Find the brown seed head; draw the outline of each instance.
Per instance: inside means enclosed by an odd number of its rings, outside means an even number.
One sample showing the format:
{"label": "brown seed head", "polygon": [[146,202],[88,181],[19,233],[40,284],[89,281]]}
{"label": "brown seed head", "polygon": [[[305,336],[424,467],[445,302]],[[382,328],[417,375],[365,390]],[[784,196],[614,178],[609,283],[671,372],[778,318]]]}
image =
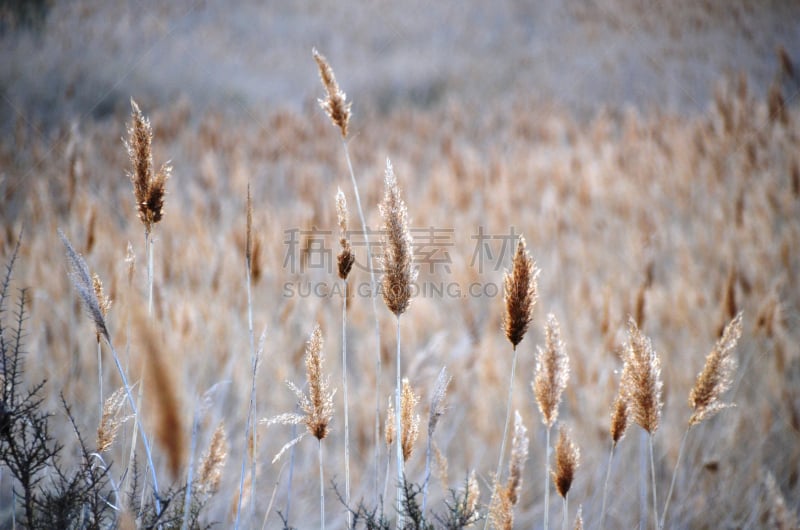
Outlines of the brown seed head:
{"label": "brown seed head", "polygon": [[326,58],[322,55],[314,48],[312,51],[313,56],[318,66],[320,77],[326,92],[326,98],[318,100],[321,107],[329,117],[335,126],[339,128],[343,138],[347,138],[347,132],[351,111],[351,103],[346,102],[346,95],[339,87],[334,75],[333,71]]}
{"label": "brown seed head", "polygon": [[404,461],[408,461],[412,453],[419,434],[419,426],[420,418],[415,409],[419,401],[419,396],[415,394],[407,378],[403,378],[402,382],[401,401],[401,407],[402,451]]}
{"label": "brown seed head", "polygon": [[733,405],[720,402],[720,397],[730,388],[736,368],[736,360],[733,356],[733,351],[741,335],[742,325],[742,314],[738,313],[724,329],[722,335],[711,352],[707,356],[704,368],[697,376],[695,384],[690,393],[689,402],[694,411],[689,421],[690,426],[695,425],[711,417],[721,410]]}
{"label": "brown seed head", "polygon": [[558,418],[558,407],[569,376],[569,359],[566,354],[564,344],[560,336],[560,328],[558,322],[553,314],[549,314],[545,328],[545,349],[538,347],[535,376],[532,386],[542,418],[544,425],[550,428]]}
{"label": "brown seed head", "polygon": [[652,435],[658,429],[663,405],[661,395],[663,384],[661,378],[660,359],[654,350],[651,341],[639,329],[634,319],[630,317],[629,322],[628,341],[623,352],[624,363],[621,383],[630,407],[631,419]]}
{"label": "brown seed head", "polygon": [[552,473],[552,477],[559,495],[564,499],[567,495],[569,490],[574,479],[575,473],[579,465],[580,453],[579,449],[574,444],[570,438],[566,428],[562,426],[559,433],[559,438],[555,450],[556,469]]}
{"label": "brown seed head", "polygon": [[324,357],[322,351],[323,341],[319,325],[316,325],[307,344],[305,362],[308,387],[308,394],[303,394],[300,405],[305,414],[305,423],[309,432],[319,440],[323,439],[327,436],[329,423],[333,415],[333,398],[334,392],[329,390],[329,378],[323,375],[323,366]]}
{"label": "brown seed head", "polygon": [[[103,317],[105,318],[112,304],[111,299],[104,293],[103,284],[98,274],[93,273],[92,277],[93,287],[99,306],[100,311]],[[96,334],[97,342],[100,342],[101,337],[99,330]]]}
{"label": "brown seed head", "polygon": [[509,492],[507,488],[499,483],[498,478],[495,477],[492,496],[490,504],[488,517],[492,527],[498,530],[513,530],[514,524],[513,504],[509,496]]}
{"label": "brown seed head", "polygon": [[520,236],[513,262],[511,272],[506,272],[504,280],[504,295],[506,307],[503,324],[506,335],[514,348],[520,343],[527,331],[532,318],[533,309],[537,300],[537,279],[539,272],[527,251],[524,237]]}
{"label": "brown seed head", "polygon": [[384,254],[382,261],[384,272],[382,287],[382,294],[387,307],[398,317],[405,312],[409,305],[412,291],[412,285],[416,278],[416,272],[412,266],[412,240],[409,229],[407,208],[401,196],[391,163],[387,158],[385,177],[385,193],[379,208],[384,221],[384,228],[385,232],[383,244]]}
{"label": "brown seed head", "polygon": [[151,145],[152,141],[152,130],[149,120],[145,118],[135,101],[131,99],[132,112],[130,125],[128,129],[129,140],[126,145],[133,169],[128,175],[133,184],[135,197],[140,219],[149,233],[153,225],[158,223],[163,216],[166,180],[170,177],[172,168],[169,162],[162,165],[158,172],[154,171]]}
{"label": "brown seed head", "polygon": [[337,258],[338,268],[338,274],[341,279],[346,280],[353,266],[355,259],[348,236],[348,210],[345,196],[341,189],[337,189],[336,204],[337,215],[340,233],[340,242],[341,250]]}
{"label": "brown seed head", "polygon": [[610,433],[614,447],[623,438],[630,422],[628,397],[625,395],[621,380],[620,385],[616,398],[615,398],[611,415]]}

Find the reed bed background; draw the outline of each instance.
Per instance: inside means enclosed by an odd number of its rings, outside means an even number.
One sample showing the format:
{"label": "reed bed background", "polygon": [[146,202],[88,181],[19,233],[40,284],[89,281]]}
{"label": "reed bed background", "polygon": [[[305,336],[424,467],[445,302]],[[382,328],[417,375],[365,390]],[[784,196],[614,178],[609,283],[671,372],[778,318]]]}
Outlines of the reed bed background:
{"label": "reed bed background", "polygon": [[[800,124],[798,56],[785,52],[769,89],[748,87],[748,77],[719,73],[706,108],[695,112],[605,108],[585,117],[562,105],[516,91],[487,105],[452,93],[433,104],[360,105],[340,72],[337,79],[354,105],[347,139],[368,226],[379,229],[386,158],[390,157],[413,227],[445,229],[446,243],[432,245],[450,260],[433,268],[417,256],[418,285],[457,284],[458,294],[417,292],[401,320],[403,375],[421,398],[417,409],[425,422],[440,369],[451,375],[444,412],[436,423],[427,507],[442,512],[450,489],[461,488],[474,469],[485,516],[502,439],[512,352],[504,331],[503,274],[511,268],[515,241],[507,236],[522,234],[538,270],[538,297],[527,336],[518,344],[512,404],[531,440],[514,508],[515,527],[542,527],[546,432],[531,384],[549,313],[556,317],[571,370],[554,425],[565,425],[581,459],[569,489],[570,522],[580,507],[584,528],[598,528],[611,439],[608,431],[631,317],[659,354],[664,407],[653,445],[659,516],[692,410],[687,401],[696,377],[726,324],[742,312],[742,333],[733,354],[739,363],[725,400],[737,405],[694,427],[686,440],[666,523],[669,528],[761,527],[800,512],[800,285]],[[236,518],[244,451],[253,451],[255,481],[247,471],[242,502],[242,528],[280,526],[279,510],[297,528],[319,527],[319,464],[316,441],[307,436],[273,464],[273,457],[299,433],[290,426],[257,422],[256,445],[245,443],[254,353],[248,319],[245,254],[250,251],[254,333],[265,333],[256,372],[257,420],[301,410],[285,383],[304,381],[306,340],[319,322],[333,397],[333,416],[324,440],[325,512],[329,528],[343,528],[347,515],[331,484],[344,492],[344,424],[341,368],[342,298],[335,258],[338,251],[337,187],[354,202],[340,134],[312,99],[300,107],[250,108],[245,118],[222,107],[194,107],[189,98],[167,103],[130,94],[152,121],[155,162],[171,161],[164,214],[151,236],[155,248],[153,317],[145,317],[148,294],[145,241],[127,171],[131,166],[123,143],[131,109],[120,109],[103,118],[54,121],[41,136],[20,118],[0,142],[0,191],[3,203],[0,254],[6,260],[23,230],[13,285],[28,287],[27,382],[47,379],[45,408],[55,414],[51,426],[68,459],[76,456],[76,441],[58,396],[63,393],[83,433],[94,433],[98,425],[97,335],[72,289],[58,228],[101,279],[112,304],[106,316],[110,336],[133,382],[144,376],[142,412],[161,484],[183,482],[212,442],[219,448],[223,424],[228,457],[202,520],[229,527]],[[375,351],[382,352],[382,429],[393,388],[397,320],[379,299],[380,345],[376,345],[371,302],[356,287],[371,284],[364,245],[353,247],[357,263],[348,276],[347,328],[351,499],[374,507],[376,472],[382,489],[387,448],[375,459]],[[605,523],[607,528],[652,527],[649,456],[647,432],[633,424],[614,450]],[[126,421],[106,457],[115,473],[126,466],[134,422]],[[408,479],[425,482],[426,431],[404,465]],[[111,361],[103,359],[105,397],[121,387]],[[560,524],[562,504],[551,482],[550,525]],[[489,235],[492,255],[474,256],[481,233]],[[9,505],[11,481],[0,475],[0,505]],[[326,267],[315,267],[320,237],[329,251]],[[309,46],[304,69],[318,83]],[[252,197],[252,241],[248,241],[248,196]],[[334,294],[305,294],[309,282]],[[469,285],[481,285],[481,296],[470,295]],[[390,492],[384,509],[394,518]],[[561,429],[552,429],[551,452]],[[296,248],[287,243],[298,228]]]}

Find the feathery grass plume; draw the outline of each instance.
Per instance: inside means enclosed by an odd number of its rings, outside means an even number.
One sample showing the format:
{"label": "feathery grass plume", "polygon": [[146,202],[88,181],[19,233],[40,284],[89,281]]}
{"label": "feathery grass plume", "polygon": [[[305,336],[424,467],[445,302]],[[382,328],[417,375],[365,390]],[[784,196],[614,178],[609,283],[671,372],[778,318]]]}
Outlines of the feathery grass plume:
{"label": "feathery grass plume", "polygon": [[[505,273],[504,280],[504,291],[505,311],[503,319],[503,326],[506,336],[512,345],[511,373],[508,388],[507,407],[497,468],[496,475],[500,475],[503,461],[511,416],[511,408],[513,393],[513,386],[517,356],[517,346],[524,336],[532,319],[532,312],[537,300],[537,279],[539,271],[526,249],[525,237],[520,236],[512,263],[512,270]],[[484,529],[488,527],[491,517],[484,524]]]}
{"label": "feathery grass plume", "polygon": [[320,78],[326,91],[326,98],[317,100],[321,107],[329,117],[334,125],[339,128],[343,138],[347,137],[349,119],[351,114],[351,103],[346,101],[346,95],[340,88],[335,78],[334,73],[326,58],[313,47],[312,52],[313,56],[318,66]]}
{"label": "feathery grass plume", "polygon": [[659,527],[663,528],[665,523],[681,460],[688,434],[692,427],[712,417],[723,409],[731,407],[736,405],[721,402],[720,398],[730,388],[737,365],[736,360],[733,356],[733,350],[741,336],[742,326],[742,313],[740,312],[725,326],[721,336],[707,357],[703,370],[699,373],[689,396],[689,403],[693,411],[681,441],[673,475],[660,522]]}
{"label": "feathery grass plume", "polygon": [[463,505],[458,508],[460,512],[467,515],[464,522],[465,527],[470,526],[480,519],[479,507],[480,495],[480,488],[476,476],[475,470],[472,470],[467,480],[464,494],[463,496],[464,500]]}
{"label": "feathery grass plume", "polygon": [[532,387],[546,430],[545,474],[544,483],[544,526],[548,528],[549,514],[549,495],[550,487],[549,483],[550,467],[550,435],[552,427],[558,416],[558,408],[568,379],[570,367],[564,343],[561,339],[560,328],[557,320],[553,314],[548,314],[545,329],[545,348],[537,347],[537,352],[535,374]]}
{"label": "feathery grass plume", "polygon": [[[98,274],[93,273],[92,278],[93,287],[98,303],[100,311],[105,320],[112,303],[111,299],[104,294],[103,284]],[[97,352],[98,374],[98,387],[100,410],[101,423],[104,413],[103,371],[102,362],[102,352],[101,337],[99,331],[96,331]]]}
{"label": "feathery grass plume", "polygon": [[489,513],[489,521],[495,528],[505,530],[514,528],[513,508],[518,503],[522,484],[525,463],[528,457],[529,441],[527,430],[522,422],[522,418],[518,411],[515,412],[514,432],[507,480],[504,486],[500,484],[499,476],[496,476]]}
{"label": "feathery grass plume", "polygon": [[660,358],[654,350],[650,339],[641,332],[634,319],[629,319],[628,341],[624,351],[623,384],[630,408],[631,420],[642,427],[651,435],[658,429],[663,405],[661,393],[663,384],[661,378],[661,365]]}
{"label": "feathery grass plume", "polygon": [[228,446],[224,426],[224,422],[220,422],[215,430],[213,434],[208,448],[201,459],[199,466],[198,481],[198,490],[201,495],[212,495],[218,490],[222,475],[222,471],[227,460],[228,450]]}
{"label": "feathery grass plume", "polygon": [[446,367],[443,367],[437,377],[432,394],[430,408],[427,434],[425,476],[423,487],[423,496],[422,507],[423,513],[425,512],[427,497],[428,486],[431,473],[431,455],[433,435],[439,420],[446,410],[445,403],[447,388],[452,378],[447,372]]}
{"label": "feathery grass plume", "polygon": [[520,236],[516,251],[513,260],[511,272],[506,272],[504,279],[504,295],[506,308],[504,316],[503,325],[506,336],[514,348],[522,341],[532,319],[532,313],[538,297],[537,282],[539,271],[526,249],[526,243],[524,237]]}
{"label": "feathery grass plume", "polygon": [[158,171],[154,171],[151,146],[153,134],[150,122],[142,113],[135,101],[131,98],[131,122],[128,128],[129,139],[126,145],[133,168],[129,175],[134,187],[134,193],[140,219],[149,234],[153,225],[158,223],[163,217],[166,180],[170,177],[172,170],[170,162],[164,163]]}
{"label": "feathery grass plume", "polygon": [[651,481],[654,521],[658,524],[657,498],[653,449],[653,437],[659,426],[663,404],[661,395],[663,384],[661,377],[661,366],[660,359],[655,351],[649,338],[641,332],[633,318],[629,318],[628,341],[623,352],[624,360],[622,376],[622,382],[630,407],[631,420],[641,426],[648,434],[651,474]]}
{"label": "feathery grass plume", "polygon": [[336,199],[336,206],[340,235],[340,242],[341,250],[337,257],[338,270],[338,274],[341,279],[346,280],[353,266],[355,259],[348,236],[348,210],[345,196],[341,189],[338,189]]}
{"label": "feathery grass plume", "polygon": [[694,411],[689,420],[689,425],[693,426],[713,416],[721,410],[731,406],[720,401],[720,397],[730,388],[737,363],[732,353],[741,335],[742,327],[742,314],[740,311],[724,329],[721,337],[707,357],[703,370],[698,374],[695,384],[690,393],[689,402]]}
{"label": "feathery grass plume", "polygon": [[101,453],[106,452],[111,446],[116,438],[119,427],[133,416],[120,417],[120,412],[126,398],[124,387],[121,387],[106,399],[103,408],[101,420],[97,430],[96,441],[96,452]]}
{"label": "feathery grass plume", "polygon": [[415,409],[419,401],[419,396],[415,394],[407,378],[403,378],[402,383],[401,406],[401,440],[403,460],[407,462],[413,451],[416,442],[418,438],[420,417],[416,412]]}
{"label": "feathery grass plume", "polygon": [[538,347],[535,376],[532,386],[542,418],[544,425],[549,428],[554,424],[558,417],[558,407],[569,376],[570,369],[568,356],[566,355],[564,343],[561,339],[560,328],[558,322],[553,314],[548,314],[545,329],[545,348]]}
{"label": "feathery grass plume", "polygon": [[412,292],[412,285],[416,278],[416,272],[412,266],[412,240],[409,229],[407,207],[401,196],[390,160],[387,157],[384,182],[385,186],[384,196],[379,208],[384,221],[384,239],[383,243],[384,253],[382,264],[384,272],[382,293],[384,301],[390,311],[398,317],[406,311],[409,305]]}
{"label": "feathery grass plume", "polygon": [[563,508],[562,529],[566,530],[568,521],[568,494],[578,467],[580,458],[580,452],[577,446],[575,446],[568,433],[566,428],[562,425],[559,431],[559,438],[556,447],[556,469],[552,473],[553,481],[559,494],[563,500]]}

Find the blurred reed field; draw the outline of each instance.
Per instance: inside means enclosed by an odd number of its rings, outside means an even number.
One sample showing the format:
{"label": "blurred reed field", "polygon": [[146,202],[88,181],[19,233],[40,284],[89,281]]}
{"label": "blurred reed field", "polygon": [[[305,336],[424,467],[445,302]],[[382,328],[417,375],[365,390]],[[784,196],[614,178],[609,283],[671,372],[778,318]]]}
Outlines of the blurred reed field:
{"label": "blurred reed field", "polygon": [[[296,59],[299,100],[283,100],[279,89],[261,106],[244,96],[196,98],[194,83],[174,98],[135,77],[117,84],[104,113],[58,110],[78,103],[54,91],[36,111],[37,96],[15,106],[21,85],[3,81],[7,119],[0,138],[0,254],[5,265],[16,257],[2,296],[3,398],[0,409],[0,527],[65,528],[31,513],[73,502],[68,519],[73,528],[331,527],[478,528],[584,527],[589,528],[796,528],[800,509],[800,151],[800,54],[788,44],[734,72],[708,69],[707,99],[693,92],[688,106],[642,102],[623,106],[599,93],[580,110],[570,105],[582,92],[543,96],[525,73],[509,92],[482,95],[456,60],[433,98],[421,97],[406,85],[368,91],[363,58],[325,30],[318,44],[337,74],[321,83],[310,43]],[[47,421],[49,445],[29,487],[21,480],[12,448],[30,445],[37,421]],[[626,24],[620,0],[601,18],[590,13],[606,4],[570,5],[570,13],[603,34],[609,25]],[[22,51],[37,30],[46,42],[52,18],[17,39]],[[19,399],[43,380],[35,407],[24,408]],[[381,63],[372,75],[393,80],[402,74]],[[342,339],[347,338],[347,389],[343,389]],[[792,9],[777,1],[763,21]],[[18,51],[4,56],[5,72],[19,61]],[[82,275],[81,258],[103,286]],[[93,32],[102,27],[86,7]],[[152,450],[153,470],[145,454],[145,438]],[[745,3],[739,17],[755,17]]]}

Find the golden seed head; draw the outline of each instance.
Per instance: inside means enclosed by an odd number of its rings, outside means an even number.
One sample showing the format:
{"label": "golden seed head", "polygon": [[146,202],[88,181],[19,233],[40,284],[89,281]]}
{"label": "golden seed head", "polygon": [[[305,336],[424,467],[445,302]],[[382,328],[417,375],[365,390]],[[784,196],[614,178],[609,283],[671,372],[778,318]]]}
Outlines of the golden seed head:
{"label": "golden seed head", "polygon": [[695,425],[711,417],[721,410],[733,405],[720,402],[720,398],[731,386],[737,363],[733,355],[733,351],[741,335],[742,325],[742,314],[738,313],[724,329],[722,335],[706,358],[703,370],[698,374],[695,384],[690,393],[689,402],[694,411],[689,421],[690,426]]}
{"label": "golden seed head", "polygon": [[326,97],[318,100],[321,107],[329,117],[334,125],[339,128],[343,138],[347,138],[348,126],[351,113],[351,103],[346,101],[346,95],[340,88],[336,80],[332,69],[326,58],[322,55],[314,48],[312,51],[313,56],[318,66],[320,77],[326,92]]}
{"label": "golden seed head", "polygon": [[129,175],[134,187],[134,194],[140,219],[149,233],[152,229],[152,225],[156,224],[163,218],[166,180],[171,176],[172,168],[169,162],[162,165],[158,172],[154,171],[151,145],[153,135],[150,121],[144,117],[136,102],[131,98],[132,113],[131,118],[131,123],[128,128],[129,139],[126,144],[127,149],[133,168]]}
{"label": "golden seed head", "polygon": [[553,314],[549,314],[545,328],[545,348],[538,347],[535,375],[532,386],[544,425],[550,428],[558,418],[558,407],[569,376],[569,359],[566,354],[564,342],[561,340],[560,329],[558,322]]}
{"label": "golden seed head", "polygon": [[403,378],[402,382],[401,401],[401,411],[402,451],[404,461],[408,461],[412,453],[419,434],[419,426],[420,418],[415,409],[419,401],[419,396],[415,394],[407,378]]}
{"label": "golden seed head", "polygon": [[503,325],[506,336],[515,348],[520,343],[527,331],[532,318],[533,309],[537,300],[537,279],[539,272],[527,251],[524,237],[520,237],[513,260],[511,272],[506,272],[504,279],[504,296],[506,308],[503,321]]}
{"label": "golden seed head", "polygon": [[227,459],[228,451],[228,446],[225,433],[224,423],[220,422],[218,426],[213,433],[211,441],[207,450],[201,459],[198,476],[198,484],[201,494],[212,495],[218,490],[222,475],[222,470]]}
{"label": "golden seed head", "polygon": [[614,402],[611,417],[610,433],[612,441],[615,446],[624,436],[630,422],[629,407],[628,399],[624,392],[621,381],[619,390]]}
{"label": "golden seed head", "polygon": [[659,357],[653,348],[651,341],[639,329],[634,319],[630,317],[629,321],[628,340],[623,353],[624,361],[621,383],[630,408],[631,420],[641,426],[651,435],[658,429],[663,405],[662,396],[661,364]]}
{"label": "golden seed head", "polygon": [[323,375],[323,368],[324,356],[322,352],[323,342],[320,327],[316,325],[307,344],[305,362],[308,387],[308,394],[303,394],[300,405],[305,414],[305,423],[309,432],[319,440],[324,439],[328,433],[329,423],[333,415],[333,398],[334,392],[329,389],[329,378]]}
{"label": "golden seed head", "polygon": [[120,417],[120,412],[126,398],[124,387],[121,387],[105,400],[102,412],[101,420],[97,430],[96,447],[97,453],[102,453],[108,450],[115,440],[119,427],[128,420],[132,416],[124,417]]}
{"label": "golden seed head", "polygon": [[579,465],[580,455],[579,449],[574,444],[570,438],[566,428],[562,426],[560,429],[559,436],[555,451],[556,469],[552,473],[552,477],[559,495],[563,498],[567,496],[569,490],[574,479],[575,473]]}
{"label": "golden seed head", "polygon": [[379,207],[383,218],[385,231],[383,243],[384,255],[382,261],[384,272],[382,287],[383,298],[388,308],[398,317],[405,312],[409,305],[412,292],[412,285],[416,278],[416,272],[412,266],[412,240],[409,229],[407,208],[401,196],[391,163],[387,158],[385,177],[385,190],[383,199]]}

